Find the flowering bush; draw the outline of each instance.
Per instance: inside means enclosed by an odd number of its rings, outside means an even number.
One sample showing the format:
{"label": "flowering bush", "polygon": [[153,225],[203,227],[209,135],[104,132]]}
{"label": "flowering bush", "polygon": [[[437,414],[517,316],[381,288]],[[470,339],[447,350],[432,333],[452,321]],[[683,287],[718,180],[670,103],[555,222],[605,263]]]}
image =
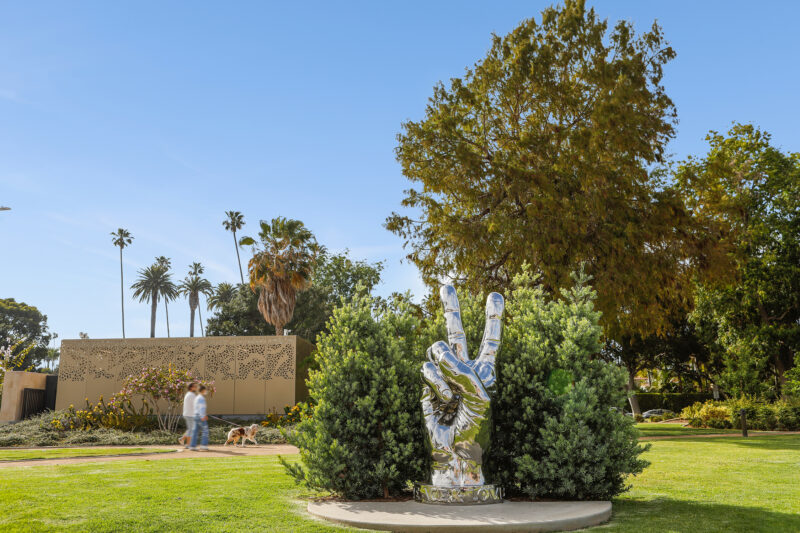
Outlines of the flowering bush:
{"label": "flowering bush", "polygon": [[287,405],[284,408],[285,413],[281,415],[275,412],[268,413],[265,420],[260,424],[264,427],[280,427],[288,425],[293,425],[298,423],[303,419],[312,417],[313,407],[310,403],[305,402],[301,402],[291,407]]}
{"label": "flowering bush", "polygon": [[0,346],[0,398],[2,395],[2,389],[6,372],[14,370],[29,370],[29,368],[21,368],[25,361],[26,357],[35,346],[34,342],[24,347],[25,340],[23,339],[18,341],[13,341],[7,346]]}
{"label": "flowering bush", "polygon": [[207,386],[210,395],[215,391],[214,382],[204,381],[193,376],[189,371],[176,369],[171,364],[166,367],[151,367],[143,369],[139,375],[131,375],[125,380],[121,394],[129,398],[136,396],[141,396],[147,404],[153,407],[160,429],[172,432],[176,430],[182,411],[182,404],[183,398],[190,383]]}
{"label": "flowering bush", "polygon": [[50,425],[54,429],[62,431],[73,430],[89,430],[101,427],[133,431],[150,425],[153,411],[147,402],[143,401],[137,410],[130,398],[118,392],[106,403],[101,395],[99,402],[93,405],[86,398],[86,405],[84,409],[76,410],[72,404],[68,409],[50,421]]}
{"label": "flowering bush", "polygon": [[731,411],[730,407],[720,402],[708,401],[703,403],[697,402],[691,406],[684,409],[681,413],[681,417],[689,420],[691,426],[700,427],[708,427],[720,429],[732,427],[731,420]]}

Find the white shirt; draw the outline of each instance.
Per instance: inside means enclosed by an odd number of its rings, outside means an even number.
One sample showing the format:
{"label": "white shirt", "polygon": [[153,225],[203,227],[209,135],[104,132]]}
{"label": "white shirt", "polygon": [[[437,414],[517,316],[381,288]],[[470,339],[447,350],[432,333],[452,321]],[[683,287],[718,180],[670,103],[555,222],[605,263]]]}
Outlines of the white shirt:
{"label": "white shirt", "polygon": [[183,416],[191,417],[195,416],[194,409],[195,399],[197,395],[196,392],[188,391],[184,397],[183,404]]}

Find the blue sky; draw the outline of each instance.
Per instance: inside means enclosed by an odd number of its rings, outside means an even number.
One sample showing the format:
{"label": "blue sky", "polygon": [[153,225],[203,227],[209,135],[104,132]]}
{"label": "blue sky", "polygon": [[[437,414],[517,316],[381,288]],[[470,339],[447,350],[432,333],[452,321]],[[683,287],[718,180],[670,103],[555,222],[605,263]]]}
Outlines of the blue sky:
{"label": "blue sky", "polygon": [[[403,120],[420,118],[434,83],[458,75],[486,53],[492,32],[504,34],[551,2],[186,2],[3,2],[0,6],[0,204],[13,207],[0,215],[0,297],[12,297],[40,308],[61,338],[75,338],[80,330],[95,338],[120,336],[118,251],[110,244],[109,232],[121,226],[131,230],[136,240],[125,252],[126,287],[157,254],[172,257],[179,279],[193,260],[202,261],[212,283],[238,279],[232,236],[220,226],[225,209],[244,212],[249,233],[257,221],[279,215],[302,219],[330,250],[350,249],[354,257],[387,262],[381,293],[423,289],[414,266],[402,263],[402,241],[381,227],[386,216],[397,208],[407,185],[394,158],[395,137]],[[605,1],[596,3],[599,14],[612,22],[623,17],[644,30],[657,18],[678,55],[666,70],[665,86],[676,104],[680,121],[671,151],[677,158],[704,151],[703,137],[709,129],[726,130],[733,121],[752,122],[771,132],[776,144],[791,152],[800,150],[798,100],[799,79],[797,27],[800,5],[792,2],[655,2]],[[149,335],[148,305],[126,300],[127,336]],[[171,304],[171,334],[188,335],[189,305],[183,299]],[[162,311],[156,335],[166,335]]]}

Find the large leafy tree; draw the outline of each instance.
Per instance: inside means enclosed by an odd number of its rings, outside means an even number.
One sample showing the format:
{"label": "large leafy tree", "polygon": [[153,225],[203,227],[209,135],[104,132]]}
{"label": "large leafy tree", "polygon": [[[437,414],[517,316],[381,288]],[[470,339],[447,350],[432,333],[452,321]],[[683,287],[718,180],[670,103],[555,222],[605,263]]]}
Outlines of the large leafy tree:
{"label": "large leafy tree", "polygon": [[[292,320],[286,325],[293,333],[314,342],[337,306],[352,299],[360,288],[370,293],[379,282],[382,264],[352,259],[347,252],[334,254],[321,250],[312,277],[312,285],[298,295]],[[230,299],[219,297],[222,282],[217,288],[217,295],[209,297],[209,304],[214,303],[215,314],[207,321],[207,330],[209,335],[271,335],[275,333],[274,327],[266,322],[258,309],[258,295],[252,292],[249,287],[242,285],[234,289]]]}
{"label": "large leafy tree", "polygon": [[787,372],[800,350],[800,154],[782,152],[771,144],[770,135],[750,125],[735,124],[726,136],[712,131],[708,137],[709,151],[705,157],[689,159],[677,168],[676,178],[694,214],[709,227],[717,226],[732,248],[736,266],[736,279],[731,282],[701,284],[697,290],[696,307],[692,319],[722,365],[721,380],[724,389],[731,393],[764,394],[775,396],[782,394]]}
{"label": "large leafy tree", "polygon": [[296,303],[297,294],[309,287],[320,249],[311,231],[307,229],[301,221],[277,217],[268,222],[261,220],[258,241],[251,237],[243,237],[239,244],[253,246],[253,255],[248,264],[250,284],[251,289],[258,294],[258,308],[266,321],[274,326],[277,334],[282,334],[284,326],[291,321]]}
{"label": "large leafy tree", "polygon": [[138,271],[139,276],[137,280],[131,287],[134,291],[133,296],[141,302],[149,302],[151,306],[150,333],[151,338],[155,337],[155,330],[157,311],[157,305],[160,298],[173,297],[177,292],[177,288],[171,279],[171,276],[166,266],[156,261],[156,263]]}
{"label": "large leafy tree", "polygon": [[125,327],[124,304],[124,292],[123,271],[122,252],[124,248],[132,243],[133,237],[127,229],[120,228],[116,231],[111,233],[112,239],[112,243],[120,249],[120,267],[121,289],[121,300],[122,322],[122,337],[125,338]]}
{"label": "large leafy tree", "polygon": [[236,232],[244,226],[244,219],[243,214],[237,211],[225,211],[226,219],[221,223],[225,229],[232,232],[236,250],[238,266],[239,266],[241,283],[244,283],[243,273],[241,265],[238,242],[236,238]]}
{"label": "large leafy tree", "polygon": [[396,154],[406,177],[417,186],[407,191],[402,204],[419,214],[414,216],[394,213],[387,219],[387,228],[405,239],[410,255],[428,285],[446,277],[482,290],[505,290],[525,262],[531,265],[548,292],[571,285],[570,273],[582,261],[594,280],[605,333],[613,338],[623,334],[647,335],[668,328],[668,309],[685,304],[691,293],[690,275],[715,264],[711,239],[694,225],[679,196],[654,167],[663,161],[666,142],[674,136],[675,107],[662,86],[663,66],[675,56],[657,24],[638,36],[628,21],[619,21],[611,28],[581,1],[568,0],[563,6],[544,9],[540,21],[528,19],[506,36],[494,36],[489,52],[460,78],[436,86],[421,120],[404,123]]}
{"label": "large leafy tree", "polygon": [[[25,368],[35,366],[48,359],[48,345],[56,335],[48,330],[47,316],[43,314],[35,307],[22,302],[18,302],[13,298],[0,299],[0,346],[9,347],[14,346],[12,355],[16,357],[20,367]],[[18,357],[24,350],[27,350],[23,358]]]}

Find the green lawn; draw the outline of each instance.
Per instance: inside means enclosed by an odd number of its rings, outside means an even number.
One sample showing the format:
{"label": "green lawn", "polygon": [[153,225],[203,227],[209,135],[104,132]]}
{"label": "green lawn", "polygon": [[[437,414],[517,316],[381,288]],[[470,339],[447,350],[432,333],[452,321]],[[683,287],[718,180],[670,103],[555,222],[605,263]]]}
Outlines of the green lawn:
{"label": "green lawn", "polygon": [[[0,531],[293,531],[344,531],[304,515],[304,504],[297,501],[303,494],[286,475],[275,457],[183,459],[153,461],[137,460],[50,466],[0,468]],[[652,463],[645,473],[632,480],[633,490],[614,501],[613,521],[592,531],[651,532],[759,531],[770,532],[800,532],[800,435],[655,441],[646,456]]]}
{"label": "green lawn", "polygon": [[37,449],[0,449],[0,461],[17,461],[41,459],[53,459],[118,455],[148,453],[161,453],[173,451],[169,449],[137,448],[66,448],[52,449],[41,448]]}
{"label": "green lawn", "polygon": [[669,436],[700,435],[734,433],[741,433],[740,429],[721,429],[699,428],[684,427],[679,423],[645,423],[636,424],[637,429],[639,430],[642,437]]}

